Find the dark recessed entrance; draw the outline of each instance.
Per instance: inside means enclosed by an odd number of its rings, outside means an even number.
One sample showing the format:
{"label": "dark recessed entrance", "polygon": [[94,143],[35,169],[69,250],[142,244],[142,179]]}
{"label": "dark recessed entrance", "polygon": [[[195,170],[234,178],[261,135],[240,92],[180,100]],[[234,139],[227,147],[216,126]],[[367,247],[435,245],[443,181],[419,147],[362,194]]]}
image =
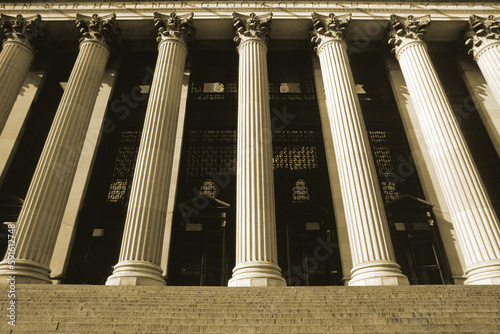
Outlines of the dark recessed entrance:
{"label": "dark recessed entrance", "polygon": [[446,256],[443,250],[442,242],[435,225],[435,219],[432,212],[432,205],[421,199],[408,195],[403,195],[402,197],[386,204],[390,231],[397,261],[401,266],[402,271],[408,278],[411,284],[452,284],[452,279],[451,272],[447,264]]}
{"label": "dark recessed entrance", "polygon": [[174,228],[171,241],[171,252],[169,258],[167,284],[172,285],[203,286],[225,286],[230,278],[235,256],[234,251],[234,240],[235,234],[232,214],[229,204],[212,197],[205,196],[202,202],[196,203],[192,200],[178,205],[186,210],[193,209],[202,205],[207,205],[198,214],[191,216],[188,220],[182,219]]}
{"label": "dark recessed entrance", "polygon": [[342,285],[342,272],[337,234],[332,218],[324,209],[314,204],[302,203],[296,203],[285,210],[278,217],[278,226],[277,233],[278,237],[279,263],[283,273],[283,277],[287,280],[287,286],[309,286]]}

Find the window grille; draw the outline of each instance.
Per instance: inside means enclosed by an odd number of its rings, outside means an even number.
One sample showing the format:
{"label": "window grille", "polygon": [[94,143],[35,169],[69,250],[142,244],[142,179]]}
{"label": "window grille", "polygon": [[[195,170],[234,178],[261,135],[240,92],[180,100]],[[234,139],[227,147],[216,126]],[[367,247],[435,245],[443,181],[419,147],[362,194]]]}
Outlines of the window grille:
{"label": "window grille", "polygon": [[138,130],[130,130],[120,132],[120,139],[118,151],[113,170],[111,182],[108,193],[107,202],[116,203],[120,203],[127,204],[129,196],[139,147],[141,135],[142,131]]}
{"label": "window grille", "polygon": [[294,203],[299,202],[309,201],[310,200],[309,189],[306,184],[306,182],[302,179],[298,179],[295,184],[293,188],[293,201]]}
{"label": "window grille", "polygon": [[393,144],[392,135],[390,131],[379,131],[368,131],[368,133],[372,151],[374,158],[377,172],[381,186],[382,194],[385,202],[397,199],[402,195],[397,189],[395,181],[396,169],[395,162],[392,155],[391,148]]}
{"label": "window grille", "polygon": [[281,169],[293,171],[305,170],[309,170],[318,168],[318,158],[315,135],[315,131],[281,131],[273,134],[274,169],[280,170]]}
{"label": "window grille", "polygon": [[206,180],[205,180],[201,186],[199,191],[200,195],[207,196],[205,197],[215,198],[217,194],[217,185],[216,185],[214,180],[208,179]]}
{"label": "window grille", "polygon": [[232,130],[190,130],[187,140],[188,141],[187,152],[187,166],[186,175],[188,179],[196,179],[209,177],[211,173],[221,173],[233,168],[236,156],[236,131]]}

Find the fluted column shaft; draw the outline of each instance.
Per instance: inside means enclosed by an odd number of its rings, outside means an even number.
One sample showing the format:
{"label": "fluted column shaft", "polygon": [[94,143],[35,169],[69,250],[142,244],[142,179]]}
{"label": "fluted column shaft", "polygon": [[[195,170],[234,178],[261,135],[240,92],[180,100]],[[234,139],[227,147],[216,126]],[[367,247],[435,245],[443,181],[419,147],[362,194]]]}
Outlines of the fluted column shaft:
{"label": "fluted column shaft", "polygon": [[321,66],[327,101],[328,112],[341,185],[341,190],[346,217],[350,244],[353,261],[352,278],[348,285],[383,285],[408,284],[406,277],[402,275],[399,267],[396,263],[388,229],[388,225],[380,192],[361,110],[360,104],[355,91],[355,84],[348,60],[346,43],[338,39],[324,42],[317,48]]}
{"label": "fluted column shaft", "polygon": [[[81,43],[79,53],[57,111],[51,128],[31,183],[16,226],[16,283],[50,283],[49,275],[50,271],[48,267],[62,219],[86,133],[90,120],[100,84],[109,56],[108,46],[100,42],[92,40],[86,40]],[[0,276],[8,275],[9,267],[4,259],[0,265]]]}
{"label": "fluted column shaft", "polygon": [[278,265],[275,210],[271,123],[269,99],[267,65],[267,47],[264,39],[257,37],[242,40],[239,46],[238,120],[237,137],[237,170],[236,265],[233,271],[233,277],[229,282],[229,286],[281,286],[286,285],[285,281],[281,276],[281,271]]}
{"label": "fluted column shaft", "polygon": [[350,20],[350,14],[337,16],[332,13],[327,16],[313,13],[312,41],[319,58],[325,90],[327,109],[336,160],[353,264],[349,285],[407,285],[408,281],[401,271],[395,260],[382,198],[377,180],[376,172],[363,119],[361,108],[355,87],[355,83],[347,55],[347,46],[344,39]]}
{"label": "fluted column shaft", "polygon": [[25,18],[21,15],[17,15],[16,17],[0,14],[0,28],[4,33],[3,49],[0,53],[0,133],[2,132],[9,115],[35,56],[35,47],[41,40],[44,33],[43,26],[40,15]]}
{"label": "fluted column shaft", "polygon": [[495,98],[500,106],[500,17],[495,17],[491,15],[485,18],[473,15],[469,19],[469,30],[465,35],[467,40],[466,43],[470,48],[469,53],[474,54],[474,59],[477,63],[491,90]]}
{"label": "fluted column shaft", "polygon": [[160,264],[167,213],[168,189],[172,172],[175,141],[177,130],[183,75],[188,48],[184,42],[176,38],[167,38],[160,42],[158,48],[159,52],[148,103],[143,131],[136,164],[120,253],[119,262],[115,265],[113,274],[107,280],[107,285],[165,285]]}
{"label": "fluted column shaft", "polygon": [[14,40],[6,40],[3,44],[3,48],[0,54],[0,132],[2,131],[24,81],[34,59],[34,52],[31,47]]}
{"label": "fluted column shaft", "polygon": [[500,105],[500,40],[491,44],[475,57],[475,59],[493,94],[499,105]]}
{"label": "fluted column shaft", "polygon": [[447,203],[452,213],[452,220],[457,234],[457,238],[463,250],[466,267],[465,271],[467,278],[464,284],[500,284],[500,232],[498,219],[487,195],[462,133],[454,116],[452,109],[432,63],[424,41],[404,41],[397,51],[397,55],[409,92],[418,114],[418,118],[427,144]]}

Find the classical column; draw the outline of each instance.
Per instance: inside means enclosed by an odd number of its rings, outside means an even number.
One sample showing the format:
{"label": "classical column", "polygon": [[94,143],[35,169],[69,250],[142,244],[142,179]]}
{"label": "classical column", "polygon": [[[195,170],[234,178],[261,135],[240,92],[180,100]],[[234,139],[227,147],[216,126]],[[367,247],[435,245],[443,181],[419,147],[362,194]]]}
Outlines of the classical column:
{"label": "classical column", "polygon": [[154,23],[158,30],[158,57],[150,93],[142,136],[135,170],[118,265],[115,265],[113,274],[107,280],[107,285],[165,285],[160,264],[166,220],[170,180],[172,172],[183,76],[188,47],[193,32],[192,23],[192,14],[177,16],[174,12],[167,16],[155,13]]}
{"label": "classical column", "polygon": [[401,273],[400,266],[396,263],[389,232],[387,219],[371,153],[360,104],[356,93],[355,84],[348,58],[344,36],[350,21],[350,14],[338,17],[333,14],[326,16],[313,13],[312,41],[319,57],[325,88],[328,115],[339,174],[340,184],[353,263],[349,285],[409,285],[407,278]]}
{"label": "classical column", "polygon": [[452,109],[427,52],[426,44],[422,40],[426,26],[431,23],[429,17],[415,19],[412,15],[406,19],[391,15],[392,30],[389,41],[393,46],[408,88],[409,93],[415,106],[419,122],[447,204],[450,209],[452,222],[464,255],[466,266],[465,273],[467,277],[465,284],[500,284],[500,233],[499,222],[490,202],[455,117]]}
{"label": "classical column", "polygon": [[278,266],[275,211],[271,123],[269,99],[267,65],[267,43],[272,14],[257,16],[253,13],[248,16],[234,13],[233,18],[236,34],[235,41],[238,45],[239,59],[237,162],[237,174],[236,263],[229,286],[282,286],[287,285]]}
{"label": "classical column", "polygon": [[31,183],[16,226],[15,236],[16,246],[16,260],[14,268],[8,265],[7,257],[0,264],[0,276],[9,277],[11,271],[16,271],[16,283],[50,283],[48,266],[52,255],[79,158],[109,54],[109,44],[116,35],[114,28],[115,15],[100,18],[96,15],[89,17],[77,15],[77,29],[83,34],[80,40],[80,51],[63,94],[51,128]]}
{"label": "classical column", "polygon": [[470,48],[469,54],[471,52],[496,99],[500,106],[500,19],[491,15],[486,19],[474,15],[469,18],[469,25],[470,31],[466,35],[467,40],[466,43]]}
{"label": "classical column", "polygon": [[[477,67],[465,61],[459,62],[462,67],[465,82],[475,100],[477,109],[498,154],[500,154],[500,115],[499,111],[500,103],[500,19],[491,15],[487,19],[472,15],[469,20],[469,31],[465,34],[466,40],[466,45],[470,46],[469,54],[472,54],[479,67],[480,71],[477,71]],[[487,87],[485,87],[484,81],[486,81]]]}
{"label": "classical column", "polygon": [[61,222],[61,225],[55,245],[53,255],[50,262],[51,275],[52,283],[57,284],[64,283],[72,250],[75,243],[75,237],[79,219],[79,214],[87,195],[94,195],[87,191],[102,136],[105,136],[104,132],[113,130],[111,123],[106,123],[106,113],[115,83],[117,73],[117,69],[110,64],[105,71],[100,86],[84,142],[81,155],[79,159],[71,189]]}
{"label": "classical column", "polygon": [[42,24],[40,15],[25,18],[21,15],[13,17],[1,14],[0,21],[0,29],[4,30],[5,39],[3,43],[3,48],[0,54],[0,131],[2,131],[8,117],[32,63],[35,55],[35,47],[43,33],[40,28]]}

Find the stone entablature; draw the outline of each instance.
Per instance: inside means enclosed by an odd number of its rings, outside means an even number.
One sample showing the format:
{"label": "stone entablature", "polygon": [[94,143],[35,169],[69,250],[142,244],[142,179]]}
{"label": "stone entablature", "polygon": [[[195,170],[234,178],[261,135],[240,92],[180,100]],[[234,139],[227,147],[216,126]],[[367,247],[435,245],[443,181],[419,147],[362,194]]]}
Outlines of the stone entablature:
{"label": "stone entablature", "polygon": [[388,17],[392,14],[406,15],[415,14],[432,14],[434,19],[466,19],[472,14],[481,15],[500,14],[500,4],[493,1],[487,1],[474,4],[470,2],[464,3],[457,1],[445,3],[438,1],[432,3],[416,2],[365,1],[361,2],[354,1],[346,2],[320,1],[169,1],[147,2],[125,2],[82,2],[56,3],[52,2],[28,3],[0,3],[0,11],[7,14],[35,14],[39,13],[48,17],[63,20],[68,18],[67,14],[74,13],[92,14],[97,13],[103,14],[112,12],[117,13],[119,19],[135,19],[142,18],[144,14],[153,11],[172,11],[202,13],[204,17],[231,17],[233,12],[254,12],[258,13],[271,12],[277,17],[309,17],[311,12],[325,12],[352,13],[354,19],[358,18],[369,19]]}

